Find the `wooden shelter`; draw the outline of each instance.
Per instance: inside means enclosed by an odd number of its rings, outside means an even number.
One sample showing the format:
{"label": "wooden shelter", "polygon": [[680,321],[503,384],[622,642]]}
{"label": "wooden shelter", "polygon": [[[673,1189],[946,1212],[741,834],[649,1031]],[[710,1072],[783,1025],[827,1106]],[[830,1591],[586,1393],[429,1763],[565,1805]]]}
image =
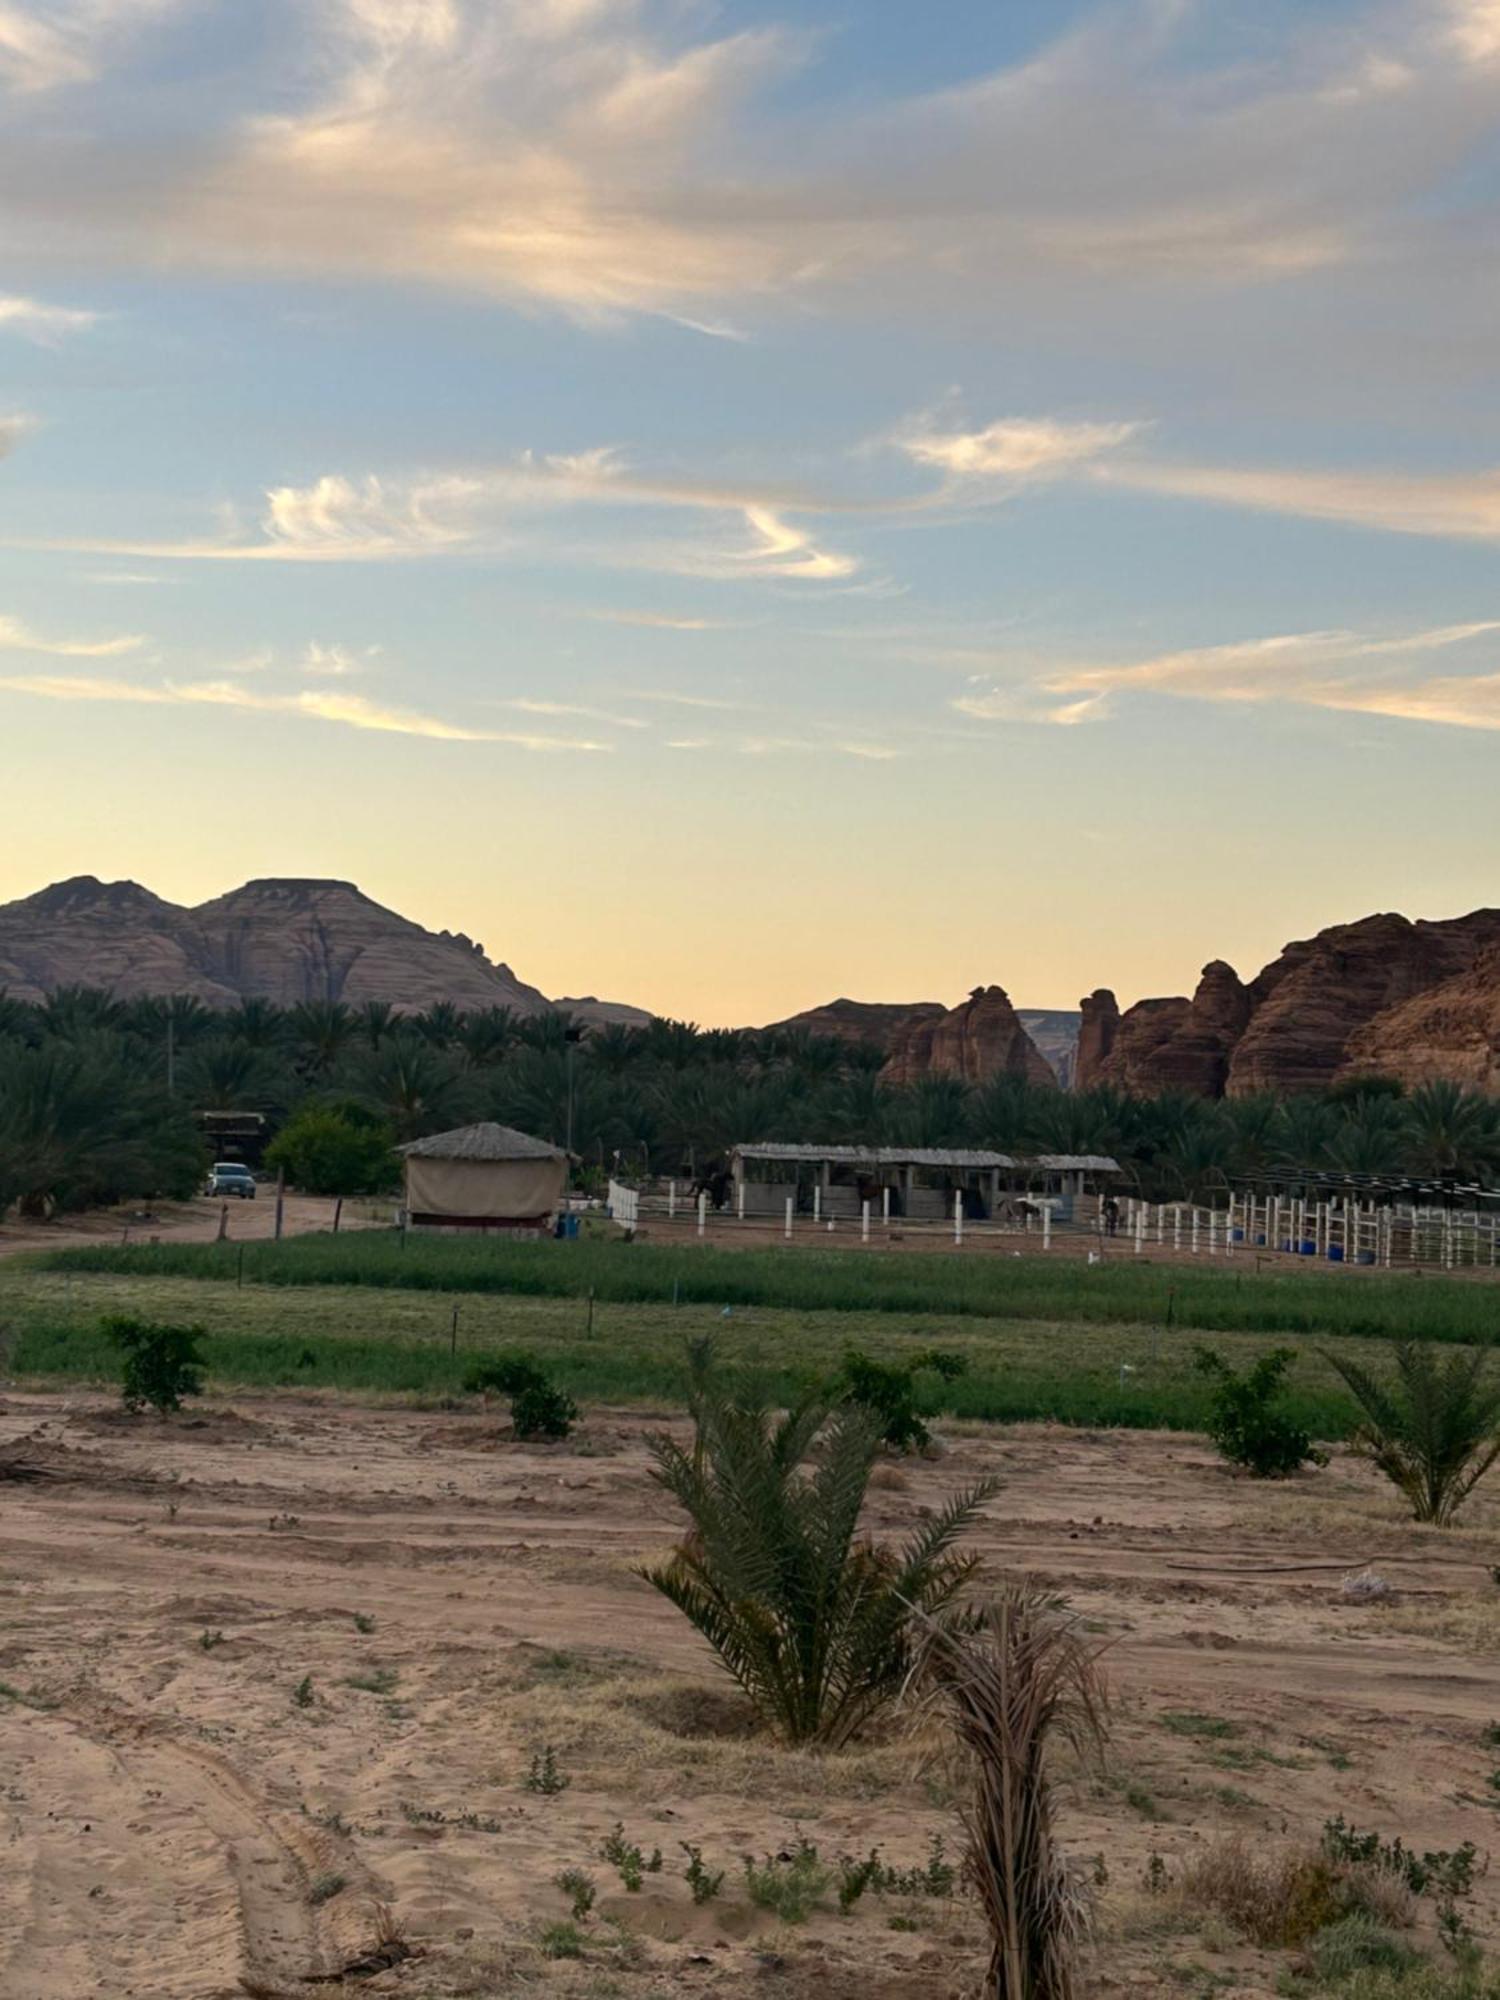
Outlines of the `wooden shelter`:
{"label": "wooden shelter", "polygon": [[481,1122],[414,1141],[397,1148],[404,1157],[404,1204],[408,1226],[415,1228],[474,1231],[550,1230],[567,1181],[569,1156],[562,1148],[495,1122]]}

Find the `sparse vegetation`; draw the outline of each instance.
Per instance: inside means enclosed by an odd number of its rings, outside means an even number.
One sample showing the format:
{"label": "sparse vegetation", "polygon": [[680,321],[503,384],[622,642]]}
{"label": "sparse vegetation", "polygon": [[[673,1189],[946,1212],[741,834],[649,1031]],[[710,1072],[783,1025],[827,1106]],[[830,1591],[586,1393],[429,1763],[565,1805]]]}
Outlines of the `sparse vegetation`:
{"label": "sparse vegetation", "polygon": [[1475,1486],[1500,1456],[1500,1382],[1494,1375],[1488,1348],[1442,1354],[1428,1343],[1403,1339],[1393,1346],[1395,1380],[1389,1386],[1352,1358],[1329,1353],[1326,1357],[1358,1401],[1363,1420],[1351,1438],[1352,1448],[1372,1462],[1408,1501],[1414,1521],[1448,1526]]}
{"label": "sparse vegetation", "polygon": [[346,1879],[342,1874],[331,1872],[319,1874],[313,1878],[308,1891],[308,1900],[311,1905],[317,1906],[330,1900],[339,1894],[346,1885]]}
{"label": "sparse vegetation", "polygon": [[381,1695],[393,1693],[400,1677],[394,1668],[384,1667],[345,1677],[343,1685],[353,1690]]}
{"label": "sparse vegetation", "polygon": [[308,1673],[294,1686],[291,1697],[294,1705],[305,1710],[314,1705],[315,1697],[312,1678]]}
{"label": "sparse vegetation", "polygon": [[775,1855],[766,1854],[759,1862],[747,1855],[744,1859],[746,1889],[755,1906],[772,1911],[786,1924],[800,1924],[822,1904],[836,1872],[820,1858],[818,1847],[799,1832],[795,1844]]}
{"label": "sparse vegetation", "polygon": [[967,1363],[962,1355],[933,1349],[923,1350],[904,1363],[876,1361],[860,1349],[850,1347],[844,1354],[842,1366],[832,1385],[835,1393],[872,1412],[880,1421],[882,1443],[898,1452],[922,1450],[930,1444],[930,1433],[916,1408],[917,1376],[925,1370],[950,1383],[966,1372]]}
{"label": "sparse vegetation", "polygon": [[582,1959],[587,1941],[586,1937],[571,1920],[562,1920],[543,1926],[538,1939],[538,1946],[543,1957],[551,1960]]}
{"label": "sparse vegetation", "polygon": [[703,1905],[713,1900],[721,1889],[725,1876],[725,1870],[710,1870],[704,1863],[701,1846],[683,1841],[681,1845],[688,1858],[685,1877],[695,1905]]}
{"label": "sparse vegetation", "polygon": [[102,1331],[110,1343],[124,1355],[121,1379],[122,1399],[127,1410],[138,1411],[150,1407],[163,1416],[180,1410],[184,1397],[202,1394],[203,1357],[198,1344],[205,1336],[202,1326],[181,1326],[154,1322],[127,1315],[111,1315],[102,1322]]}
{"label": "sparse vegetation", "polygon": [[1194,1364],[1212,1385],[1207,1432],[1224,1458],[1261,1478],[1290,1476],[1305,1464],[1326,1465],[1327,1457],[1314,1446],[1311,1436],[1281,1408],[1286,1375],[1296,1357],[1294,1349],[1278,1348],[1239,1372],[1208,1347],[1198,1348]]}
{"label": "sparse vegetation", "polygon": [[626,1890],[636,1894],[642,1887],[645,1874],[661,1872],[664,1858],[659,1847],[654,1847],[648,1857],[639,1845],[626,1839],[622,1822],[618,1822],[600,1846],[601,1857],[615,1867]]}
{"label": "sparse vegetation", "polygon": [[225,1642],[225,1635],[221,1629],[215,1628],[206,1628],[199,1635],[198,1643],[201,1650],[208,1652],[214,1650]]}
{"label": "sparse vegetation", "polygon": [[945,1611],[972,1577],[976,1560],[956,1553],[955,1545],[997,1487],[988,1481],[954,1497],[899,1552],[857,1540],[859,1515],[880,1441],[879,1419],[846,1403],[832,1410],[816,1395],[778,1416],[760,1399],[727,1392],[716,1378],[708,1342],[693,1346],[689,1406],[696,1432],[691,1451],[662,1436],[652,1443],[657,1479],[688,1513],[693,1529],[667,1563],[640,1572],[690,1619],[762,1714],[791,1743],[843,1744],[898,1693],[909,1666],[911,1618]]}

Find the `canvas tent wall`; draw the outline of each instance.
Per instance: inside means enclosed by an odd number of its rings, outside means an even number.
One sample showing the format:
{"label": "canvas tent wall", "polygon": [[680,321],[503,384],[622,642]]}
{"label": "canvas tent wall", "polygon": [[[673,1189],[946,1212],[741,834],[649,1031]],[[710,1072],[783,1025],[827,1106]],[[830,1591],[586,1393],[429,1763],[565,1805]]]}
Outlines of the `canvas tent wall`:
{"label": "canvas tent wall", "polygon": [[567,1154],[543,1141],[498,1124],[485,1123],[431,1136],[400,1148],[405,1157],[405,1206],[409,1224],[416,1228],[501,1229],[546,1227],[560,1204],[568,1173]]}

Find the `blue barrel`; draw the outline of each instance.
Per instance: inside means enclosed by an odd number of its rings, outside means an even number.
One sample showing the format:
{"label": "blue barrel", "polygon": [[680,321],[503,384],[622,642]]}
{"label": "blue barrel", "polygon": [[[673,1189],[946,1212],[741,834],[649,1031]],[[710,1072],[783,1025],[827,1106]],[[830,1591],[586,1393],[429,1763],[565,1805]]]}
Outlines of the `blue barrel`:
{"label": "blue barrel", "polygon": [[1344,1261],[1344,1247],[1340,1244],[1330,1244],[1326,1252],[1328,1261],[1339,1262]]}
{"label": "blue barrel", "polygon": [[1305,1256],[1311,1256],[1316,1254],[1316,1242],[1310,1239],[1303,1239],[1299,1246],[1299,1254]]}

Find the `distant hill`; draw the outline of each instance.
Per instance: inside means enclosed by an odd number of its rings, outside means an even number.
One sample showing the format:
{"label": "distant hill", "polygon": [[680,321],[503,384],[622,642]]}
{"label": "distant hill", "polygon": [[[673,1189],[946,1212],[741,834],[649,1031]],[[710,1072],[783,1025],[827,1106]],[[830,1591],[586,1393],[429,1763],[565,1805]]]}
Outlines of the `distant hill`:
{"label": "distant hill", "polygon": [[464,1010],[503,1005],[525,1015],[573,1005],[585,1019],[647,1021],[649,1013],[607,1001],[553,1002],[462,933],[432,932],[377,903],[348,881],[277,877],[256,880],[193,909],[170,904],[139,885],[80,876],[0,907],[0,989],[32,1002],[63,985],[105,987],[125,997],[167,993],[189,993],[213,1007],[228,1007],[247,997],[263,997],[285,1006],[316,999],[356,1005],[375,999],[412,1012],[445,1000]]}

